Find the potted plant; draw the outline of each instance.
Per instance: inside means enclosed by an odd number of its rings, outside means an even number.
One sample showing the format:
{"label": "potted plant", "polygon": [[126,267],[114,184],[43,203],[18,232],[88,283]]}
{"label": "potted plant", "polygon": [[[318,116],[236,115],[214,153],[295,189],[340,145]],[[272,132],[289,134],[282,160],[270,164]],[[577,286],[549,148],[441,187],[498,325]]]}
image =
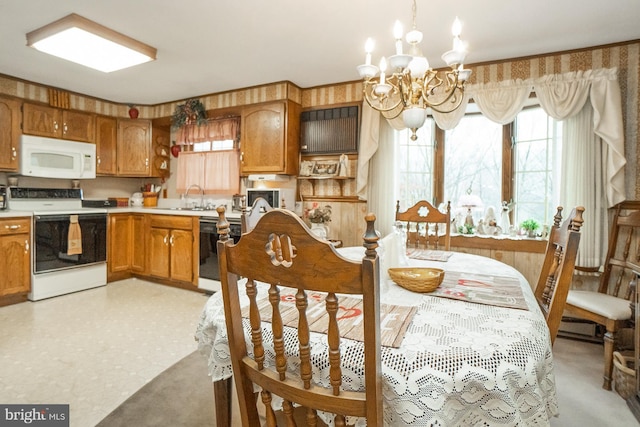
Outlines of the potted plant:
{"label": "potted plant", "polygon": [[199,126],[206,123],[207,117],[206,110],[202,102],[197,99],[190,99],[183,104],[179,104],[176,108],[171,118],[172,128],[177,129],[189,124],[196,124]]}
{"label": "potted plant", "polygon": [[528,219],[524,221],[520,224],[521,229],[525,230],[527,234],[527,236],[532,238],[536,237],[536,230],[539,228],[539,224],[536,220],[532,219]]}

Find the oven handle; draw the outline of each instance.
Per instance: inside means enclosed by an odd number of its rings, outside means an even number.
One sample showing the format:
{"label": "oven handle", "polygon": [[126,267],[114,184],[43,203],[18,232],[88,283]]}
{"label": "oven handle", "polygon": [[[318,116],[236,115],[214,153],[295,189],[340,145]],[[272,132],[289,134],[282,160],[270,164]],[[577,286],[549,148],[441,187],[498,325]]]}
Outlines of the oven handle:
{"label": "oven handle", "polygon": [[72,214],[50,215],[38,215],[34,216],[35,220],[38,222],[59,221],[62,220],[69,220],[71,215],[78,215],[78,220],[99,219],[107,219],[107,214],[98,213],[100,214]]}

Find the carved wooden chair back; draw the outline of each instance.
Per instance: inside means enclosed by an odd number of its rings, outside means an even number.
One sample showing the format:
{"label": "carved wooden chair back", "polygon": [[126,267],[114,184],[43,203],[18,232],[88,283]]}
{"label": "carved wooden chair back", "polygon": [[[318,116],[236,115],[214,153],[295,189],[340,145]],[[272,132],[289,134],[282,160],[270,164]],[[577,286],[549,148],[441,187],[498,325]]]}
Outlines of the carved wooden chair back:
{"label": "carved wooden chair back", "polygon": [[241,232],[244,233],[253,229],[263,214],[273,209],[266,199],[259,197],[254,200],[253,205],[248,209],[246,205],[246,198],[243,197],[241,209]]}
{"label": "carved wooden chair back", "polygon": [[554,343],[561,322],[567,296],[572,279],[581,235],[579,231],[584,221],[582,216],[585,210],[582,206],[574,208],[566,220],[561,224],[563,207],[558,207],[551,230],[540,275],[534,293],[537,301],[545,317],[550,333],[552,344]]}
{"label": "carved wooden chair back", "polygon": [[446,213],[441,212],[427,201],[420,201],[410,208],[403,212],[400,212],[400,202],[397,200],[395,219],[403,224],[407,235],[407,248],[413,248],[450,250],[451,220],[451,213],[450,202],[447,202]]}
{"label": "carved wooden chair back", "polygon": [[609,241],[607,253],[600,278],[598,291],[573,289],[569,291],[565,312],[567,316],[591,321],[604,326],[606,330],[604,337],[604,375],[603,388],[610,390],[611,386],[613,367],[613,355],[617,345],[617,337],[619,330],[628,325],[632,317],[631,305],[635,295],[634,285],[637,277],[640,272],[640,201],[625,201],[615,206],[609,237]]}
{"label": "carved wooden chair back", "polygon": [[[382,425],[382,404],[380,355],[379,262],[376,250],[378,238],[374,227],[375,215],[366,215],[367,229],[364,237],[365,255],[361,261],[351,261],[339,255],[331,244],[314,236],[300,218],[288,210],[274,209],[264,214],[256,226],[235,244],[228,238],[223,206],[217,210],[221,216],[218,247],[221,280],[231,359],[243,426],[259,426],[258,399],[264,404],[266,425],[276,426],[276,415],[272,406],[273,394],[283,399],[282,412],[289,426],[295,425],[293,406],[304,406],[308,425],[316,425],[317,410],[335,415],[335,426],[344,425],[345,416],[365,417],[368,425]],[[340,330],[337,314],[341,299],[341,295],[359,295],[363,299],[363,364],[365,391],[344,391],[342,387],[342,373],[340,349]],[[311,362],[310,325],[313,321],[311,301],[318,301],[316,313],[321,310],[327,321],[326,334],[328,378],[323,378],[331,387],[321,386],[322,382],[316,380]],[[295,296],[295,309],[283,315],[286,305],[280,298],[281,289]],[[265,352],[274,352],[274,363],[265,362]],[[273,346],[265,342],[263,333],[273,338]],[[249,301],[246,307],[241,306],[240,293]],[[259,386],[261,399],[254,394],[254,385]],[[245,341],[245,327],[251,342]]]}

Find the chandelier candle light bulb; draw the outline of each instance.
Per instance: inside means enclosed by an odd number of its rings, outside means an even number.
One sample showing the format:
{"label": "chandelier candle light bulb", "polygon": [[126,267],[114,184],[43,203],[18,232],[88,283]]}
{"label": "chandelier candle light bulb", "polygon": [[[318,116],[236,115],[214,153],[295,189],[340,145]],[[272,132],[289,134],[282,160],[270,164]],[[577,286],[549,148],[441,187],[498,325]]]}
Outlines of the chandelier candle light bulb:
{"label": "chandelier candle light bulb", "polygon": [[385,85],[385,74],[387,67],[387,63],[385,57],[382,57],[380,61],[380,66],[379,64],[380,71],[380,75],[379,84],[381,85]]}
{"label": "chandelier candle light bulb", "polygon": [[371,54],[374,48],[374,41],[372,38],[368,38],[365,43],[365,50],[366,54],[365,58],[365,65],[371,65]]}
{"label": "chandelier candle light bulb", "polygon": [[402,43],[403,29],[402,25],[400,21],[396,21],[394,27],[394,36],[396,40],[395,47],[396,45],[396,54],[398,55],[402,55],[403,53],[403,47]]}

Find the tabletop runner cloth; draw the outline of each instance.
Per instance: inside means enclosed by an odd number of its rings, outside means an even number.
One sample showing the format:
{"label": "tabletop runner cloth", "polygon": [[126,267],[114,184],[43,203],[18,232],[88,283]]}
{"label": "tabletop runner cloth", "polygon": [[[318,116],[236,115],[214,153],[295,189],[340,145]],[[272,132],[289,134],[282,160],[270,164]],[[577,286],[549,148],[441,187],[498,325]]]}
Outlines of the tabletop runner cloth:
{"label": "tabletop runner cloth", "polygon": [[[406,330],[411,322],[418,307],[412,307],[384,304],[380,305],[380,325],[381,329],[380,338],[381,345],[398,348],[403,340]],[[345,338],[362,341],[364,337],[362,305],[362,299],[346,296],[338,295],[338,305],[337,320],[341,338]],[[315,292],[307,292],[308,305],[307,312],[307,320],[310,331],[325,333],[328,329],[328,323],[329,317],[324,304],[326,294]],[[290,327],[297,327],[299,318],[296,303],[296,290],[282,287],[280,291],[280,309],[283,325]],[[264,292],[262,298],[257,299],[257,304],[262,321],[271,322],[272,310],[268,295]],[[242,317],[249,319],[249,307],[245,306],[242,310]]]}
{"label": "tabletop runner cloth", "polygon": [[[382,363],[385,426],[394,426],[549,426],[549,419],[558,414],[552,353],[548,329],[527,282],[518,271],[498,261],[470,254],[456,253],[445,263],[412,259],[411,265],[423,267],[447,266],[453,270],[515,277],[521,282],[528,311],[411,293],[413,306],[417,300],[418,310],[406,332],[400,348],[383,347],[381,351]],[[202,312],[195,334],[201,353],[208,359],[209,373],[214,382],[232,376],[221,293],[216,293],[209,298]],[[343,371],[343,389],[362,390],[362,342],[342,338],[340,346],[345,367]],[[326,358],[326,338],[323,334],[311,333],[311,343],[314,378],[322,386],[329,386],[328,366],[317,362]],[[267,363],[273,366],[274,354],[270,329],[263,328]],[[286,351],[296,355],[295,329],[285,328]],[[391,291],[382,291],[381,302],[387,304],[386,297]],[[245,331],[250,352],[249,326],[247,320]],[[349,255],[356,258],[363,252],[357,250]],[[352,420],[358,425],[365,425],[361,420]],[[299,366],[289,366],[294,372]]]}

